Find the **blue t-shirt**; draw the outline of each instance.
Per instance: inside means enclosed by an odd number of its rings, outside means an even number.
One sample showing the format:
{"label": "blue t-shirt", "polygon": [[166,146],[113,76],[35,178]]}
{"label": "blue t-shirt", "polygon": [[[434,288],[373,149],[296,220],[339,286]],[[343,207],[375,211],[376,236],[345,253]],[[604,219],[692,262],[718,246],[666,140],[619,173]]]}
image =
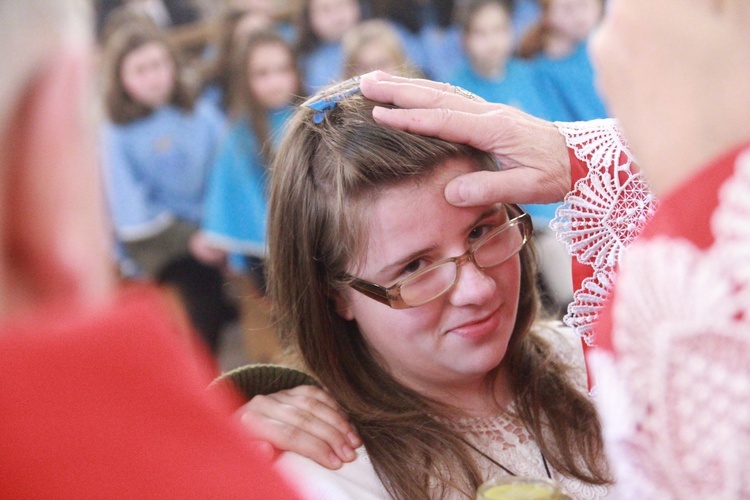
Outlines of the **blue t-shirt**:
{"label": "blue t-shirt", "polygon": [[300,56],[299,62],[304,80],[304,85],[308,94],[312,94],[323,88],[336,82],[342,78],[344,61],[341,43],[322,43],[308,53]]}
{"label": "blue t-shirt", "polygon": [[568,57],[553,59],[545,55],[540,55],[533,60],[539,75],[539,80],[545,94],[556,97],[560,104],[560,108],[566,111],[559,116],[553,116],[552,120],[565,121],[579,121],[610,117],[595,86],[595,80],[594,71],[588,54],[587,45],[584,41]]}
{"label": "blue t-shirt", "polygon": [[106,123],[103,128],[103,160],[108,200],[117,236],[124,241],[134,241],[152,236],[163,230],[170,221],[175,218],[199,224],[202,216],[207,179],[226,126],[221,113],[207,102],[199,102],[193,111],[189,112],[171,105],[161,107],[148,116],[126,124]]}
{"label": "blue t-shirt", "polygon": [[[266,191],[267,169],[257,138],[251,128],[247,119],[242,119],[234,124],[222,145],[210,178],[202,227],[208,241],[230,253],[246,255],[263,256],[265,252],[267,208],[267,195]],[[293,110],[289,107],[269,112],[268,116],[273,142],[277,141],[280,137],[284,127]]]}
{"label": "blue t-shirt", "polygon": [[[534,65],[528,61],[512,58],[506,64],[505,73],[502,77],[495,79],[486,78],[477,74],[468,62],[460,66],[458,70],[450,80],[452,84],[460,86],[478,95],[488,101],[511,105],[537,117],[549,120],[557,120],[565,112],[556,96],[551,97],[541,90],[537,73]],[[531,216],[537,227],[546,226],[554,217],[555,211],[559,204],[530,204],[523,207]]]}
{"label": "blue t-shirt", "polygon": [[455,26],[444,28],[432,25],[428,25],[421,30],[419,35],[425,52],[426,60],[425,72],[433,79],[440,81],[448,81],[455,74],[457,70],[467,59],[461,43],[461,30]]}
{"label": "blue t-shirt", "polygon": [[482,76],[475,71],[469,62],[462,63],[457,70],[449,80],[453,84],[459,86],[476,94],[489,102],[501,103],[511,105],[533,115],[546,119],[552,119],[556,111],[552,106],[556,102],[548,102],[542,94],[534,67],[529,62],[511,57],[506,64],[504,75],[495,79]]}

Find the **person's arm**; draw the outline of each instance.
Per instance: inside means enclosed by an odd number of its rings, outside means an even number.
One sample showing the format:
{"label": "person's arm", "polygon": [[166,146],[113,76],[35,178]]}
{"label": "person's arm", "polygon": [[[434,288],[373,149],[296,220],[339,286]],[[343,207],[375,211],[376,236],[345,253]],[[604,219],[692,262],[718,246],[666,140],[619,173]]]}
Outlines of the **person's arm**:
{"label": "person's arm", "polygon": [[102,130],[102,159],[105,184],[109,208],[117,237],[124,241],[136,241],[151,237],[163,231],[173,223],[175,217],[162,207],[153,203],[149,187],[138,176],[128,151],[132,146],[118,126],[108,123]]}
{"label": "person's arm", "polygon": [[291,451],[309,458],[321,465],[330,469],[338,469],[346,462],[352,462],[356,457],[354,450],[362,444],[359,438],[334,399],[323,389],[309,385],[300,386],[266,395],[257,395],[239,409],[237,414],[241,421],[257,440],[271,446],[276,450]]}
{"label": "person's arm", "polygon": [[573,259],[573,277],[574,298],[564,319],[565,323],[574,328],[588,346],[595,345],[594,324],[612,290],[617,266],[624,251],[635,239],[655,212],[656,201],[631,152],[617,122],[613,120],[596,120],[587,122],[556,123],[570,151],[571,174],[571,188],[551,225],[558,240],[562,242]]}
{"label": "person's arm", "polygon": [[258,448],[273,456],[279,451],[290,451],[311,459],[326,468],[337,469],[356,458],[354,450],[362,444],[359,438],[340,407],[332,396],[322,389],[314,378],[302,371],[280,365],[262,364],[250,364],[224,374],[211,384],[210,390],[221,390],[222,386],[230,385],[238,391],[242,400],[246,401],[235,413],[240,420],[257,441]]}

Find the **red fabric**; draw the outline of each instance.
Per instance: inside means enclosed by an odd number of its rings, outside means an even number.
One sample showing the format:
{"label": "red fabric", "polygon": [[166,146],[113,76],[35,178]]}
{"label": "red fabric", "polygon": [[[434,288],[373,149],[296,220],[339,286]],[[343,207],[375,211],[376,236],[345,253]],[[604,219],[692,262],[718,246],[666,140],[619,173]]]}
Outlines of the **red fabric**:
{"label": "red fabric", "polygon": [[154,289],[125,292],[109,309],[87,314],[66,310],[50,310],[45,317],[0,328],[0,498],[259,498],[295,498],[292,492],[251,447],[246,433],[230,415],[235,402],[229,394],[211,394],[204,390],[216,374],[208,356],[191,345],[177,323],[171,320],[167,304]]}
{"label": "red fabric", "polygon": [[[574,191],[576,183],[587,176],[588,172],[588,164],[580,160],[576,155],[574,149],[569,148],[568,151],[571,168],[571,183],[570,190]],[[582,264],[573,256],[571,269],[573,290],[577,290],[581,289],[583,280],[593,275],[593,268],[587,264]],[[587,368],[588,378],[588,382],[589,388],[593,387],[593,381],[591,377],[591,370]],[[591,348],[582,340],[583,351],[585,356]]]}
{"label": "red fabric", "polygon": [[[571,182],[570,191],[574,191],[575,185],[579,180],[585,178],[588,173],[588,164],[578,159],[573,148],[569,148],[568,151],[571,168]],[[593,269],[587,265],[579,263],[576,258],[572,258],[572,272],[573,290],[579,290],[584,279],[593,275]],[[587,349],[587,347],[584,342],[584,349]]]}

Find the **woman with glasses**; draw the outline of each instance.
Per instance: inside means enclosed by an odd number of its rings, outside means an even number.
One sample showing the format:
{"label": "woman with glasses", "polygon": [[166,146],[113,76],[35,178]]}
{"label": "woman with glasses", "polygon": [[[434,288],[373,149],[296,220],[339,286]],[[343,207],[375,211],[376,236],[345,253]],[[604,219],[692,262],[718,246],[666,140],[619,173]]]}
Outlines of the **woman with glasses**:
{"label": "woman with glasses", "polygon": [[378,126],[372,119],[373,102],[360,96],[356,80],[314,97],[298,109],[282,142],[273,168],[269,224],[269,290],[281,329],[305,365],[344,410],[363,442],[354,461],[333,472],[300,455],[284,452],[278,464],[309,498],[472,498],[480,484],[491,477],[515,475],[554,479],[577,498],[605,497],[609,481],[597,416],[586,392],[586,379],[579,339],[553,323],[540,320],[530,217],[513,204],[462,208],[447,204],[442,191],[455,176],[479,170],[497,170],[495,158],[469,147]]}

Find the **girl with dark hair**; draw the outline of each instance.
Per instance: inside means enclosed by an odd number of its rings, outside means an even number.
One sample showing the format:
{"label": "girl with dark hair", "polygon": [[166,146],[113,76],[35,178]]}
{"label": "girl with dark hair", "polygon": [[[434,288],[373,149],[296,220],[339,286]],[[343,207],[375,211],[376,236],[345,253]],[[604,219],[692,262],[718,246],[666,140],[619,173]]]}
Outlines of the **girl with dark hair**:
{"label": "girl with dark hair", "polygon": [[240,47],[235,50],[229,77],[228,104],[232,111],[233,123],[220,149],[210,178],[201,235],[207,244],[229,254],[241,256],[245,267],[260,292],[264,293],[265,281],[262,261],[265,255],[266,211],[266,186],[267,168],[283,128],[292,113],[292,105],[302,92],[294,54],[287,42],[275,31],[261,30],[247,35]]}
{"label": "girl with dark hair", "polygon": [[196,102],[190,89],[182,77],[179,58],[161,30],[149,23],[125,24],[108,38],[103,59],[105,111],[109,120],[104,126],[102,147],[108,198],[116,237],[126,257],[135,262],[137,275],[174,285],[185,303],[193,322],[211,348],[216,351],[222,326],[236,315],[233,304],[222,294],[222,277],[218,268],[201,264],[190,251],[202,214],[207,178],[225,128],[224,120],[218,110],[205,102]]}

